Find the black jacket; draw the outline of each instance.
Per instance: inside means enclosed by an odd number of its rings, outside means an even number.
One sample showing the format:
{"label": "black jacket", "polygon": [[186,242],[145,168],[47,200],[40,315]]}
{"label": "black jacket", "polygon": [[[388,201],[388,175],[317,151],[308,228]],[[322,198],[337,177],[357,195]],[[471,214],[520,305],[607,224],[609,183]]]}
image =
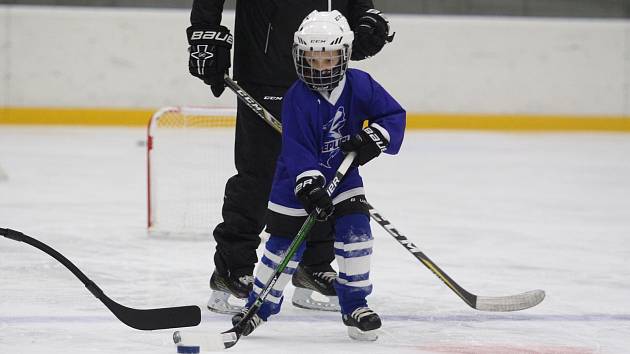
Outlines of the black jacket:
{"label": "black jacket", "polygon": [[[293,36],[302,21],[312,10],[328,11],[328,0],[238,0],[236,4],[236,16],[234,34],[234,78],[238,81],[264,85],[289,87],[297,78],[295,71],[291,52],[293,41]],[[224,0],[194,0],[191,15],[191,24],[217,27],[221,22]],[[354,29],[354,24],[360,15],[368,9],[374,8],[372,0],[332,0],[332,10],[338,10],[348,19],[350,26]]]}

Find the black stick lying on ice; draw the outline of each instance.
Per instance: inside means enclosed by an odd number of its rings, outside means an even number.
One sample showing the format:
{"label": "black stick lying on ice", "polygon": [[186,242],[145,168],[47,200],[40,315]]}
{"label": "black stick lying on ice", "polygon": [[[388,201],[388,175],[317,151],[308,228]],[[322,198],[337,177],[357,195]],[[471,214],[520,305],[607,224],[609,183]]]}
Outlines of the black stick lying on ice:
{"label": "black stick lying on ice", "polygon": [[[377,223],[408,251],[440,279],[458,296],[468,305],[473,308],[482,311],[498,312],[523,310],[538,305],[544,298],[546,293],[542,290],[534,290],[515,295],[494,297],[480,296],[471,293],[467,291],[458,284],[432,261],[417,247],[404,236],[383,216],[371,205],[368,204],[370,215]],[[260,104],[241,87],[226,74],[224,78],[227,85],[237,96],[244,103],[273,128],[281,134],[282,126],[279,120],[275,117]]]}
{"label": "black stick lying on ice", "polygon": [[0,228],[0,235],[13,240],[26,243],[44,252],[54,258],[61,263],[68,269],[86,286],[88,290],[106,306],[120,321],[133,328],[141,330],[151,330],[197,326],[201,320],[201,309],[197,306],[185,306],[164,308],[144,309],[136,309],[127,307],[120,304],[109,298],[103,291],[69,260],[61,254],[49,246],[18,231],[10,229]]}

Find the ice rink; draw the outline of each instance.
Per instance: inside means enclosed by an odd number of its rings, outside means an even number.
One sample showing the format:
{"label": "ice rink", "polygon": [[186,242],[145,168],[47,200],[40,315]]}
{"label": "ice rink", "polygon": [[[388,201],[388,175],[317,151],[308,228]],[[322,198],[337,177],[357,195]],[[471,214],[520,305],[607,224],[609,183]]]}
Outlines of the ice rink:
{"label": "ice rink", "polygon": [[[383,327],[377,343],[359,343],[349,339],[338,314],[297,309],[290,304],[292,286],[288,286],[283,311],[228,351],[242,353],[630,353],[630,134],[550,134],[446,132],[408,132],[400,155],[380,158],[363,168],[368,200],[402,232],[458,283],[474,294],[489,296],[507,295],[543,288],[548,297],[536,308],[514,313],[490,313],[473,310],[375,223],[371,223],[375,239],[371,277],[375,289],[368,302],[383,318]],[[144,128],[0,127],[0,166],[8,178],[0,182],[0,226],[16,229],[47,243],[71,260],[117,302],[137,309],[197,304],[204,310],[202,324],[193,330],[214,334],[231,328],[229,317],[205,310],[214,244],[205,239],[151,238],[146,235],[146,190],[145,149],[137,143],[145,139]],[[138,331],[121,324],[63,265],[31,246],[0,237],[0,354],[34,353],[176,353],[171,337],[173,330]]]}

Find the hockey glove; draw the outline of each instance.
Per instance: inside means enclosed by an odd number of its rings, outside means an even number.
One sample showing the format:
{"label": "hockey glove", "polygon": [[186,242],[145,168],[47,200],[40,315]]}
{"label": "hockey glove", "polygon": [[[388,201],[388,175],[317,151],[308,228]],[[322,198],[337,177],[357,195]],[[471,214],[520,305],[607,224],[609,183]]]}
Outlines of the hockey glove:
{"label": "hockey glove", "polygon": [[187,33],[189,46],[189,70],[192,75],[201,79],[210,86],[214,96],[219,97],[225,89],[224,75],[228,74],[228,70],[231,66],[230,53],[233,41],[233,37],[230,33],[229,29],[224,26],[214,27],[206,27],[194,25],[187,28]]}
{"label": "hockey glove", "polygon": [[344,152],[357,151],[357,156],[354,161],[362,166],[379,155],[382,151],[386,150],[389,143],[387,139],[379,129],[368,126],[359,133],[353,136],[347,141],[341,143],[340,147]]}
{"label": "hockey glove", "polygon": [[321,221],[325,221],[334,211],[334,206],[331,198],[324,188],[324,177],[319,175],[317,176],[309,176],[300,178],[296,183],[294,192],[296,196],[303,205],[305,209],[309,214],[318,208],[319,212],[316,216],[316,220]]}
{"label": "hockey glove", "polygon": [[359,19],[355,28],[355,38],[353,42],[351,60],[362,60],[373,56],[379,52],[387,42],[391,42],[394,36],[389,36],[389,22],[382,16],[380,11],[373,9],[369,9]]}

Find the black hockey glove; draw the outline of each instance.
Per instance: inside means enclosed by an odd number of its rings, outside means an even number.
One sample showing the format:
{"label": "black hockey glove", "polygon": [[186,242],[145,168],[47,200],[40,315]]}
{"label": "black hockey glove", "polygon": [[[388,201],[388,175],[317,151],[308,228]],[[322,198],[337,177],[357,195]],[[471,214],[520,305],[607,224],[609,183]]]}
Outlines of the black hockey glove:
{"label": "black hockey glove", "polygon": [[319,207],[320,212],[316,215],[316,220],[321,221],[325,221],[334,211],[334,206],[331,198],[324,188],[324,178],[321,176],[308,176],[299,179],[296,184],[294,192],[296,196],[303,205],[305,209],[309,214]]}
{"label": "black hockey glove", "polygon": [[363,165],[381,154],[380,153],[386,149],[389,143],[381,131],[377,129],[368,126],[359,133],[353,136],[347,141],[341,143],[340,148],[345,152],[356,151],[358,156],[354,159],[356,164]]}
{"label": "black hockey glove", "polygon": [[229,29],[224,26],[214,27],[206,27],[193,25],[187,28],[188,43],[190,44],[189,51],[189,70],[192,75],[201,79],[210,86],[214,96],[219,97],[225,89],[224,75],[228,74],[228,70],[231,66],[230,53],[233,41],[233,37],[230,33]]}
{"label": "black hockey glove", "polygon": [[351,60],[362,60],[373,56],[379,52],[387,42],[392,42],[394,35],[389,36],[389,22],[382,16],[380,11],[373,9],[369,9],[359,19],[355,28],[355,37],[353,42]]}

